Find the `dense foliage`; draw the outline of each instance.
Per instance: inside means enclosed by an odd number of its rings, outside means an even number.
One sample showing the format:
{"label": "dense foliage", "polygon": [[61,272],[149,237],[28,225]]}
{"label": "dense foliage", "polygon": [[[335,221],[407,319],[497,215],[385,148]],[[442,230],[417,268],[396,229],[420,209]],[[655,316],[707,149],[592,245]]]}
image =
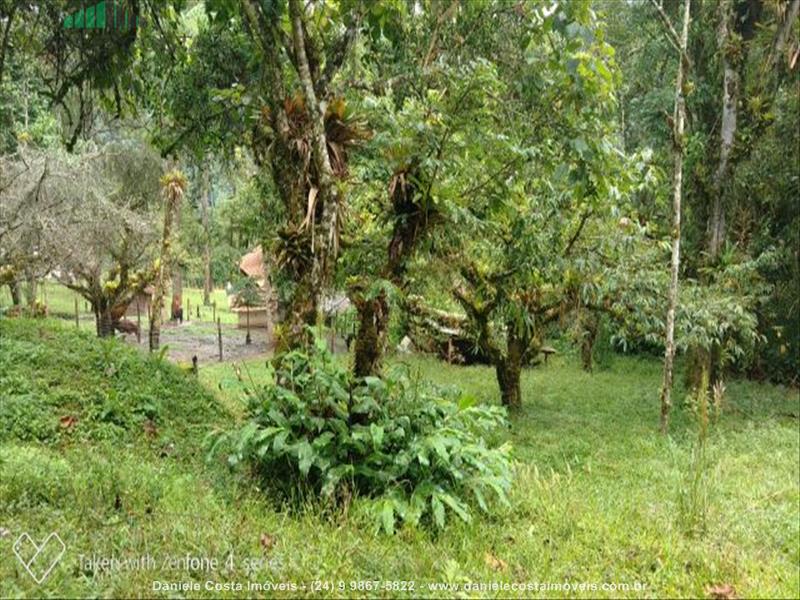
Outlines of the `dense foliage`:
{"label": "dense foliage", "polygon": [[334,361],[324,342],[318,341],[310,354],[295,350],[281,356],[274,366],[274,383],[251,391],[247,423],[232,437],[219,436],[216,444],[227,441],[233,444],[232,465],[244,460],[252,466],[268,488],[292,495],[297,488],[334,502],[347,502],[352,495],[380,496],[375,509],[379,527],[392,534],[396,523],[431,523],[444,528],[447,510],[469,522],[473,505],[488,513],[493,502],[506,503],[511,480],[510,449],[508,445],[494,446],[488,442],[495,430],[506,425],[503,408],[477,405],[472,397],[460,396],[455,390],[433,387],[397,369],[382,379],[371,377],[358,379]]}

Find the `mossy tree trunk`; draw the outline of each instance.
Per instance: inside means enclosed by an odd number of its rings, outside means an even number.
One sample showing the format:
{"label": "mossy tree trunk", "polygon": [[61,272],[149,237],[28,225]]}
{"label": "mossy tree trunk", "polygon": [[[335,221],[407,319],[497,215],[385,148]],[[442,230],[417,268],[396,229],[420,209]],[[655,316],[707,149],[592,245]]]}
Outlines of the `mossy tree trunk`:
{"label": "mossy tree trunk", "polygon": [[494,367],[503,405],[510,410],[518,410],[522,408],[521,377],[522,367],[528,357],[533,353],[538,353],[538,341],[531,329],[527,327],[520,333],[515,323],[510,321],[505,324],[505,349],[501,345],[501,337],[494,332],[490,320],[493,312],[499,303],[497,297],[483,303],[474,302],[464,289],[458,289],[453,293],[466,312],[468,321],[477,335],[477,343]]}
{"label": "mossy tree trunk", "polygon": [[[268,167],[286,213],[285,222],[278,230],[278,243],[273,253],[279,258],[269,271],[274,274],[273,288],[283,284],[292,288],[281,303],[282,321],[276,329],[275,354],[291,349],[307,347],[311,339],[307,328],[316,324],[321,297],[330,280],[337,252],[339,191],[335,186],[325,131],[324,90],[316,89],[306,47],[306,29],[303,23],[303,5],[299,2],[289,2],[291,36],[286,40],[257,1],[245,0],[242,4],[245,18],[263,53],[265,72],[265,93],[270,107],[267,128],[255,127],[253,139],[254,158],[260,167]],[[302,102],[288,94],[280,49],[287,42],[302,93]],[[313,43],[308,51],[315,52]]]}
{"label": "mossy tree trunk", "polygon": [[211,293],[213,289],[213,284],[211,271],[212,251],[210,221],[210,201],[211,189],[209,179],[208,166],[203,167],[203,189],[201,193],[200,203],[201,209],[201,219],[203,230],[204,243],[203,260],[204,273],[203,292],[203,302],[204,306],[211,306]]}
{"label": "mossy tree trunk", "polygon": [[160,345],[160,331],[162,323],[162,314],[166,293],[169,283],[169,275],[171,264],[171,249],[172,231],[177,209],[186,187],[186,181],[183,175],[176,170],[164,176],[162,180],[165,200],[164,219],[160,255],[153,297],[151,305],[149,340],[149,351],[157,350]]}
{"label": "mossy tree trunk", "polygon": [[366,298],[351,294],[351,299],[354,299],[359,321],[358,329],[354,344],[354,374],[358,377],[363,377],[380,373],[382,356],[386,343],[389,313],[389,307],[385,292],[381,291],[376,298]]}
{"label": "mossy tree trunk", "polygon": [[[439,216],[432,208],[422,209],[427,203],[421,189],[424,178],[417,161],[412,161],[407,168],[395,172],[390,182],[389,191],[392,207],[393,231],[387,247],[386,262],[382,270],[382,277],[390,282],[402,293],[407,284],[406,275],[408,262],[413,255],[420,240],[440,221]],[[381,291],[377,297],[367,300],[362,285],[352,287],[349,295],[358,312],[358,330],[355,343],[354,373],[358,376],[379,375],[388,337],[389,316],[391,307],[385,292]]]}
{"label": "mossy tree trunk", "polygon": [[599,328],[599,318],[593,311],[584,311],[580,318],[581,332],[581,357],[583,370],[589,372],[593,372],[593,360],[595,343],[597,339]]}
{"label": "mossy tree trunk", "polygon": [[96,312],[97,324],[97,331],[98,337],[112,337],[114,334],[114,330],[115,326],[113,316],[110,308],[106,307],[107,308],[100,309]]}
{"label": "mossy tree trunk", "polygon": [[181,197],[176,202],[174,209],[173,226],[172,225],[171,239],[170,256],[172,264],[171,271],[171,280],[172,296],[170,316],[173,321],[178,320],[182,320],[183,298],[182,300],[183,286],[183,278],[182,267],[180,263],[177,259],[176,244],[180,230],[182,209],[181,204]]}
{"label": "mossy tree trunk", "polygon": [[692,347],[687,350],[686,357],[686,368],[684,382],[685,388],[695,395],[701,388],[706,382],[708,394],[713,394],[713,387],[723,378],[721,349],[718,343],[713,343],[710,348]]}
{"label": "mossy tree trunk", "polygon": [[522,362],[525,349],[521,340],[510,330],[508,334],[505,353],[496,356],[495,365],[496,376],[500,390],[502,404],[512,410],[517,410],[522,408],[521,381]]}
{"label": "mossy tree trunk", "polygon": [[26,301],[33,314],[36,305],[38,292],[38,278],[31,272],[27,272],[26,279],[27,284],[24,288],[25,291]]}

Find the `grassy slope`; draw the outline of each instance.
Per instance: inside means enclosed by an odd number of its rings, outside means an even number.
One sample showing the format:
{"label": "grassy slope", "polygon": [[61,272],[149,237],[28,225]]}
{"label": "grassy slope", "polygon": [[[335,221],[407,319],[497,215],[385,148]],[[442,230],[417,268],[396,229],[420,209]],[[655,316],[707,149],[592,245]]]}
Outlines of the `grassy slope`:
{"label": "grassy slope", "polygon": [[[710,447],[715,477],[706,534],[687,536],[675,507],[695,434],[687,414],[677,410],[671,438],[655,434],[656,401],[660,370],[657,362],[618,359],[611,370],[586,376],[566,356],[524,376],[525,409],[510,432],[520,464],[511,507],[494,518],[481,518],[470,525],[454,524],[440,535],[406,528],[395,537],[375,536],[360,501],[346,514],[324,515],[312,509],[290,515],[269,505],[247,482],[218,463],[205,464],[200,449],[207,430],[230,425],[239,411],[238,383],[222,364],[201,372],[201,381],[216,391],[216,398],[174,367],[140,357],[133,348],[75,333],[69,326],[0,320],[0,537],[0,596],[153,596],[152,580],[276,581],[353,580],[600,582],[646,582],[649,596],[699,596],[711,584],[732,583],[740,596],[800,596],[800,507],[798,401],[796,391],[745,382],[729,384],[729,410],[713,431]],[[68,551],[43,585],[37,587],[11,554],[12,541],[25,530],[37,541],[53,530],[63,537]],[[459,385],[473,395],[496,402],[497,394],[491,370],[479,367],[457,368],[419,357],[408,361],[430,379]],[[155,571],[129,570],[102,577],[80,567],[79,554],[124,558],[148,553],[160,563]],[[189,554],[224,560],[232,550],[237,570],[211,573],[161,570],[163,558]],[[246,558],[264,556],[261,534],[270,536],[272,566],[248,574],[242,569]],[[59,427],[60,416],[79,417],[72,428]],[[248,367],[262,381],[261,360],[253,360]],[[156,435],[144,433],[148,418],[156,423]],[[486,553],[507,563],[496,571]],[[432,595],[418,586],[416,595]]]}

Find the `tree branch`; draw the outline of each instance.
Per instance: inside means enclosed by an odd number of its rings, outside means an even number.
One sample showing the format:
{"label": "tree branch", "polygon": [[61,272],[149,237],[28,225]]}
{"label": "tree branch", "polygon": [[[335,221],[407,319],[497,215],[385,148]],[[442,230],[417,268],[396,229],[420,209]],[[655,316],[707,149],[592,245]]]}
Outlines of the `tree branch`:
{"label": "tree branch", "polygon": [[665,33],[672,46],[678,51],[679,55],[686,65],[690,67],[691,63],[689,56],[681,46],[680,38],[679,37],[663,7],[657,0],[650,0],[651,4],[655,7],[657,13],[664,26]]}
{"label": "tree branch", "polygon": [[585,225],[588,220],[593,214],[591,210],[587,210],[582,214],[581,219],[577,228],[569,240],[566,247],[564,251],[564,257],[568,256],[571,252],[574,245],[579,238],[583,230]]}
{"label": "tree branch", "polygon": [[8,15],[6,24],[3,35],[2,44],[0,47],[0,84],[2,83],[3,79],[6,54],[9,43],[9,39],[12,22],[14,20],[17,6],[12,4],[12,7]]}

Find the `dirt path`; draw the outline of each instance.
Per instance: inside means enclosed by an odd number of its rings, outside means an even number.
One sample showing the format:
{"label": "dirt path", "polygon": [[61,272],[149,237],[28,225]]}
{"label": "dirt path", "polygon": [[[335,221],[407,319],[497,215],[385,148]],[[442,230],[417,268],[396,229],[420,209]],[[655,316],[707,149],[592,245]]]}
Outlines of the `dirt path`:
{"label": "dirt path", "polygon": [[[167,357],[176,362],[191,362],[193,356],[197,356],[199,363],[218,362],[219,358],[218,338],[216,325],[210,322],[191,321],[180,324],[167,323],[162,328],[160,339],[162,347],[168,346]],[[266,329],[251,329],[251,344],[245,344],[246,331],[230,324],[222,324],[223,350],[223,361],[227,362],[257,356],[265,356],[271,353],[272,349],[267,336]],[[148,330],[143,326],[140,347],[147,349]],[[124,335],[126,342],[136,345],[136,335]]]}

